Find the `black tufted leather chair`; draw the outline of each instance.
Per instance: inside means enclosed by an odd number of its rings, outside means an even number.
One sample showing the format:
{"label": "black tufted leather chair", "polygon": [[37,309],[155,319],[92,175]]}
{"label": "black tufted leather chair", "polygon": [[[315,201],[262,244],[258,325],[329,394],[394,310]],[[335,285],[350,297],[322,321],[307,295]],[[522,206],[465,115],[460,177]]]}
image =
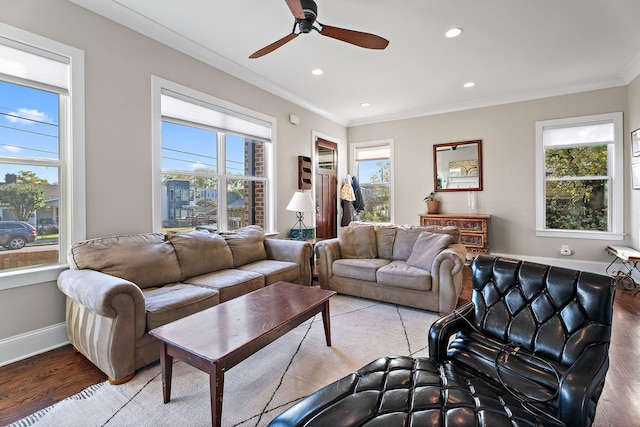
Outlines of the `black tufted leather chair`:
{"label": "black tufted leather chair", "polygon": [[581,427],[592,425],[607,370],[614,290],[612,279],[605,276],[508,259],[479,256],[473,263],[473,288],[472,301],[435,322],[429,332],[429,358],[383,357],[300,401],[271,421],[271,427],[290,426],[385,426],[540,426],[561,425]]}

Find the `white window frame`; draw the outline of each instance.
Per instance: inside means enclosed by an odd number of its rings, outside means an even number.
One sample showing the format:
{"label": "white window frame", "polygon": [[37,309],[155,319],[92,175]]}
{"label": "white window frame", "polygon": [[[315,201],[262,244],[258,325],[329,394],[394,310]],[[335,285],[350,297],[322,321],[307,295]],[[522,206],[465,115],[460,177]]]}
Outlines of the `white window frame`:
{"label": "white window frame", "polygon": [[[585,116],[542,121],[536,122],[536,200],[536,236],[604,240],[624,240],[624,172],[623,149],[623,114],[619,112],[609,113]],[[611,183],[608,202],[610,231],[574,230],[545,229],[546,208],[545,181],[545,151],[543,143],[543,132],[545,128],[569,127],[583,125],[594,124],[612,121],[614,129],[614,141],[609,143],[608,158]]]}
{"label": "white window frame", "polygon": [[[161,102],[162,89],[187,97],[245,116],[250,117],[269,123],[271,127],[271,141],[264,150],[270,161],[270,166],[265,168],[267,199],[265,203],[265,233],[272,233],[275,229],[275,216],[274,212],[275,198],[275,188],[274,175],[276,168],[276,139],[277,131],[275,118],[229,102],[165,79],[153,75],[151,80],[152,86],[152,204],[153,208],[152,217],[153,231],[162,232],[162,136],[161,125],[162,121]],[[254,180],[262,181],[265,179],[238,175],[233,177],[223,176],[218,179],[218,190],[224,187],[226,192],[227,179]],[[219,199],[219,212],[222,213],[221,218],[226,221],[226,200]],[[220,162],[218,174],[226,174],[224,162]],[[224,154],[224,145],[218,139],[218,153]]]}
{"label": "white window frame", "polygon": [[390,163],[390,184],[389,188],[390,194],[390,222],[395,224],[394,195],[395,194],[394,187],[395,180],[394,177],[394,139],[390,138],[390,139],[377,140],[360,142],[349,143],[350,172],[355,175],[359,176],[356,158],[356,150],[359,149],[380,147],[381,146],[389,147],[390,153],[389,159]]}
{"label": "white window frame", "polygon": [[[0,23],[0,35],[5,38],[46,51],[69,58],[70,62],[69,104],[68,109],[61,108],[59,115],[60,129],[60,151],[59,158],[61,195],[60,200],[61,211],[59,245],[59,262],[55,264],[40,265],[5,271],[0,271],[0,291],[13,288],[55,281],[61,272],[69,267],[66,261],[67,250],[73,242],[84,240],[86,236],[85,154],[84,51],[5,24]],[[3,80],[12,82],[11,77],[3,76]],[[15,79],[13,83],[21,83]],[[70,118],[66,112],[70,111]]]}

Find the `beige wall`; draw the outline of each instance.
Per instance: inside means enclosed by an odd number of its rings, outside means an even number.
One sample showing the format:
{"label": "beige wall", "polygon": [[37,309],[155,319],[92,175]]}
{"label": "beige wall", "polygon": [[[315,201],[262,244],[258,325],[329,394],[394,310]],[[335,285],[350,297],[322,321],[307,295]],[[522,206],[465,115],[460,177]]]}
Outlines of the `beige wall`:
{"label": "beige wall", "polygon": [[[85,54],[87,237],[152,231],[151,216],[152,209],[151,102],[151,76],[155,75],[273,117],[277,118],[276,153],[276,229],[283,234],[295,223],[295,214],[284,209],[297,187],[297,155],[311,156],[312,132],[316,131],[346,143],[346,127],[311,112],[101,17],[64,0],[0,0],[1,22],[83,50]],[[0,340],[20,334],[64,322],[64,299],[54,283],[0,291]],[[291,125],[288,120],[290,112],[300,117],[299,126]]]}
{"label": "beige wall", "polygon": [[[604,249],[609,244],[631,244],[628,238],[627,242],[577,239],[545,238],[535,236],[534,179],[535,122],[541,120],[622,111],[627,112],[627,88],[615,88],[438,115],[353,127],[348,130],[348,143],[395,138],[395,221],[402,224],[418,224],[418,215],[425,211],[422,199],[433,190],[433,144],[476,139],[483,139],[484,191],[477,193],[477,212],[490,214],[490,251],[494,253],[537,258],[557,258],[563,261],[579,260],[584,261],[605,262],[609,259]],[[441,194],[441,211],[447,213],[468,213],[467,192]],[[568,244],[573,251],[572,257],[562,257],[559,252],[562,244]],[[630,214],[625,216],[625,231],[637,235],[637,223],[632,233],[630,226]],[[625,160],[627,169],[629,163],[628,132],[625,132]],[[625,193],[628,198],[631,184],[627,183]],[[630,204],[627,199],[625,204],[628,213]]]}

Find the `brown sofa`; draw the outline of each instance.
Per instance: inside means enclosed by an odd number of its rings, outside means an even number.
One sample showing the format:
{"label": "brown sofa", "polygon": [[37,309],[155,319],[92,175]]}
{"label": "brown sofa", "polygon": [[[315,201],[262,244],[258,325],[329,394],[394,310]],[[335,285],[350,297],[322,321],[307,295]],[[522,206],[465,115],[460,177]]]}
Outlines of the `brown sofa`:
{"label": "brown sofa", "polygon": [[66,315],[69,338],[72,345],[104,372],[112,383],[124,382],[132,378],[136,370],[159,359],[159,347],[156,340],[146,332],[154,328],[281,280],[304,285],[310,284],[310,258],[313,250],[309,243],[299,241],[266,239],[261,227],[251,226],[237,230],[234,235],[224,236],[203,231],[184,233],[153,233],[92,239],[74,244],[68,254],[70,269],[61,273],[58,279],[58,288],[67,296]]}
{"label": "brown sofa", "polygon": [[462,289],[462,273],[466,256],[466,247],[460,243],[460,230],[455,227],[427,226],[402,226],[390,224],[371,224],[353,221],[349,226],[342,229],[340,237],[321,241],[315,245],[320,287],[341,293],[443,313],[448,313],[455,308]]}

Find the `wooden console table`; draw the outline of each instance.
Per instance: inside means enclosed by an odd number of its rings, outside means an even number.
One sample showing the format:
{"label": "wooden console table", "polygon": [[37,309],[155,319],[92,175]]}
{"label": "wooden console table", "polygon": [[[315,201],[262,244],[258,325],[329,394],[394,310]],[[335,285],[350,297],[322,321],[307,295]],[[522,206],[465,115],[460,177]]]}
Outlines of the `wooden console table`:
{"label": "wooden console table", "polygon": [[420,226],[434,225],[445,226],[454,226],[459,228],[461,233],[461,243],[464,244],[469,252],[484,253],[488,253],[489,246],[488,237],[488,224],[490,215],[480,214],[420,214]]}

